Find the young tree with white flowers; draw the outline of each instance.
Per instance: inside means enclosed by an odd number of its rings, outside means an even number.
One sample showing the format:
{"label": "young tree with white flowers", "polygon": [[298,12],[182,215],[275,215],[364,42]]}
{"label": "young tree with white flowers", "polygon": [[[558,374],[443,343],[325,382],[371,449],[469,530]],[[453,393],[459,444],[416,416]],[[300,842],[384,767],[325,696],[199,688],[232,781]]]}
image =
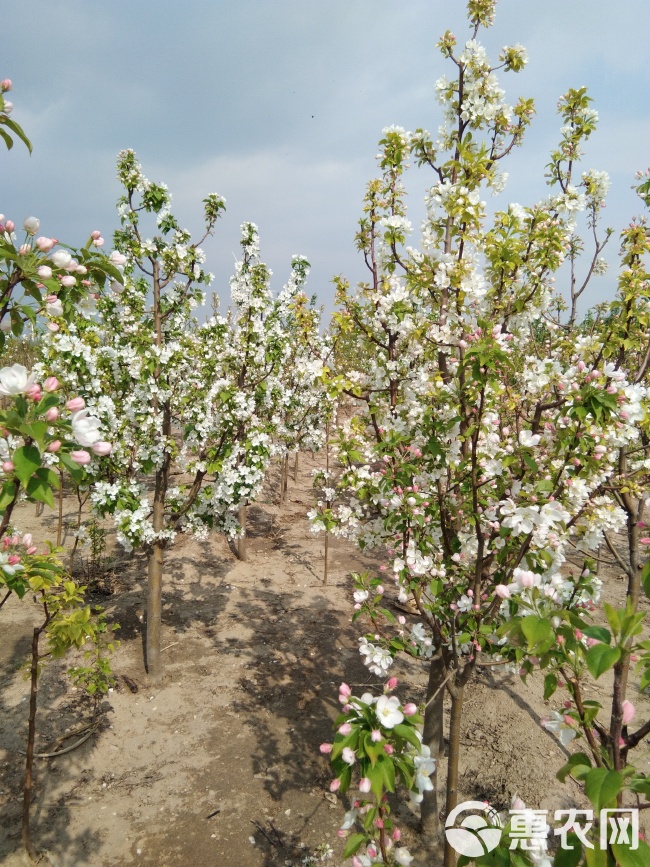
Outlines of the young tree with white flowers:
{"label": "young tree with white flowers", "polygon": [[[202,268],[204,258],[200,245],[226,206],[216,194],[204,199],[206,228],[202,240],[192,244],[189,233],[180,228],[170,209],[170,197],[165,187],[146,180],[132,150],[120,153],[117,173],[126,190],[118,206],[123,228],[115,235],[118,252],[112,259],[125,273],[97,303],[97,316],[82,317],[66,332],[53,335],[46,355],[80,387],[84,382],[86,400],[110,431],[114,444],[107,476],[95,480],[91,497],[95,509],[114,518],[119,541],[128,549],[144,547],[148,558],[146,657],[148,674],[153,682],[161,679],[160,638],[164,553],[179,531],[204,537],[212,527],[233,536],[243,533],[237,517],[241,507],[254,500],[263,482],[281,407],[290,402],[278,376],[289,353],[284,327],[285,309],[300,290],[307,273],[307,262],[296,256],[286,292],[274,301],[270,293],[268,268],[260,261],[256,227],[246,223],[242,228],[243,257],[231,282],[234,316],[213,318],[200,326],[191,315],[213,277]],[[153,238],[145,237],[142,223],[154,215],[158,232]],[[172,483],[172,470],[181,471],[181,484]],[[147,493],[147,481],[153,476],[153,497]]]}
{"label": "young tree with white flowers", "polygon": [[[341,372],[338,386],[357,401],[358,417],[340,431],[337,452],[345,470],[338,490],[346,504],[315,516],[315,522],[337,523],[337,533],[384,552],[402,604],[411,603],[418,622],[395,616],[382,604],[386,576],[357,575],[355,594],[357,614],[369,617],[372,628],[359,647],[370,670],[383,677],[399,651],[430,661],[423,740],[433,758],[442,755],[444,694],[450,696],[451,710],[444,813],[449,814],[457,804],[461,722],[466,691],[481,666],[509,666],[526,674],[538,666],[547,670],[547,691],[558,682],[557,666],[564,647],[589,665],[601,651],[589,646],[590,614],[601,593],[595,562],[600,545],[627,521],[615,489],[627,474],[620,457],[643,446],[639,426],[645,418],[646,388],[628,368],[628,340],[636,341],[643,355],[648,343],[628,335],[618,344],[614,328],[579,329],[576,303],[592,275],[604,268],[600,255],[611,230],[599,235],[599,218],[608,183],[604,172],[577,172],[582,147],[598,120],[584,88],[568,91],[559,102],[563,137],[549,164],[550,197],[534,206],[509,205],[488,219],[485,193],[503,190],[502,162],[521,141],[535,109],[529,99],[509,106],[495,71],[519,72],[527,61],[522,46],[505,47],[494,66],[476,36],[494,22],[495,0],[469,0],[470,39],[461,47],[449,31],[438,42],[442,55],[451,62],[455,74],[436,83],[444,120],[435,138],[424,130],[386,129],[379,147],[382,177],[369,185],[357,240],[370,276],[354,293],[341,278],[336,326],[347,342],[357,341],[359,358],[372,352],[376,365]],[[409,157],[432,172],[419,248],[410,245],[402,176]],[[423,833],[431,856],[442,859],[436,772],[420,795]],[[576,216],[586,210],[596,247],[581,284]],[[567,259],[570,267],[570,311],[567,320],[557,314],[566,305],[554,288],[555,275]],[[576,692],[574,712],[587,726],[591,719]],[[456,856],[447,842],[443,862],[452,867]],[[637,492],[648,477],[639,471],[634,478]]]}

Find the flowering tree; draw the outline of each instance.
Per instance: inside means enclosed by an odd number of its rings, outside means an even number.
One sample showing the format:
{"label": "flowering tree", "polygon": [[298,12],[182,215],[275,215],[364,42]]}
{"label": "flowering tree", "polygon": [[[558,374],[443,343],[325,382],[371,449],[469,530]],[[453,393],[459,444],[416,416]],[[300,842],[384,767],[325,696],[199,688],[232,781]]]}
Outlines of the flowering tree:
{"label": "flowering tree", "polygon": [[[125,273],[97,303],[97,316],[82,316],[66,331],[53,335],[45,352],[49,362],[80,390],[110,432],[115,443],[105,477],[95,479],[91,500],[100,514],[112,514],[120,541],[128,550],[143,546],[148,558],[146,659],[150,679],[161,679],[160,642],[161,606],[164,552],[180,530],[204,537],[212,527],[233,536],[241,532],[237,517],[239,509],[255,497],[263,481],[281,408],[291,403],[278,375],[288,355],[284,321],[307,274],[307,262],[296,256],[291,278],[280,299],[272,300],[268,284],[270,272],[260,260],[256,227],[249,223],[242,227],[243,258],[230,285],[235,311],[229,318],[214,317],[199,327],[191,312],[203,299],[202,286],[209,285],[213,277],[202,269],[204,258],[200,245],[226,206],[224,200],[214,194],[205,199],[205,235],[194,244],[169,210],[170,196],[165,187],[146,180],[132,151],[123,151],[118,158],[118,175],[126,190],[118,205],[123,228],[115,235],[118,251],[112,259]],[[154,214],[159,234],[150,239],[143,236],[142,218]],[[181,484],[172,484],[173,468],[181,473]],[[147,492],[147,479],[153,475],[153,498]]]}
{"label": "flowering tree", "polygon": [[[505,181],[499,165],[521,140],[534,112],[530,99],[510,107],[495,75],[497,68],[516,73],[527,63],[522,46],[505,47],[495,67],[475,37],[494,21],[494,0],[469,0],[470,39],[461,48],[448,31],[438,45],[454,68],[454,77],[436,82],[444,118],[436,140],[423,130],[386,129],[380,145],[381,179],[370,183],[357,240],[371,278],[354,293],[340,279],[337,327],[347,341],[356,340],[360,358],[372,351],[376,366],[342,373],[338,385],[358,401],[358,418],[339,433],[338,456],[345,469],[338,491],[348,502],[315,518],[337,522],[337,531],[364,546],[385,549],[402,603],[410,602],[420,621],[409,627],[382,605],[383,583],[371,575],[357,576],[356,607],[372,621],[372,632],[361,640],[361,651],[371,670],[383,677],[397,651],[431,660],[424,718],[424,742],[434,757],[441,753],[443,695],[452,699],[445,811],[448,815],[457,804],[460,727],[465,691],[481,665],[508,665],[526,674],[537,665],[547,668],[562,642],[586,642],[589,609],[600,596],[594,556],[606,535],[623,527],[626,519],[610,482],[617,474],[621,454],[639,447],[639,424],[645,415],[645,389],[627,369],[611,329],[577,329],[577,301],[591,276],[604,268],[599,256],[610,231],[601,240],[596,229],[608,182],[605,173],[589,171],[576,178],[582,143],[593,133],[597,118],[584,88],[568,91],[559,102],[563,136],[549,163],[550,198],[529,208],[511,204],[488,221],[484,192],[500,193]],[[409,156],[433,172],[434,182],[427,195],[420,250],[406,244],[409,231],[401,179]],[[431,853],[440,846],[435,772],[422,804],[422,825]],[[596,249],[581,283],[578,277],[577,213],[586,210]],[[564,303],[553,289],[554,274],[567,259],[571,267],[569,323],[557,318]],[[446,867],[456,862],[449,844],[444,855]],[[635,291],[628,278],[627,308]]]}

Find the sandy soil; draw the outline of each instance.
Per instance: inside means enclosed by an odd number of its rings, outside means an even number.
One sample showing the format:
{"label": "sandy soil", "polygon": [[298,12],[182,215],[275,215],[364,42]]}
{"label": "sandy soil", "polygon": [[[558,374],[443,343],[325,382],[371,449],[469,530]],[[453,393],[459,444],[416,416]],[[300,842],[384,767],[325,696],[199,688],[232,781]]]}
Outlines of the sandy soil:
{"label": "sandy soil", "polygon": [[[215,535],[207,544],[181,538],[167,556],[163,635],[165,681],[159,688],[147,687],[142,654],[144,558],[124,558],[93,587],[93,599],[104,604],[110,620],[120,625],[120,645],[112,660],[118,686],[105,698],[103,726],[78,749],[55,759],[38,759],[32,818],[34,843],[59,867],[140,865],[154,867],[298,867],[320,844],[331,843],[335,854],[326,864],[340,865],[342,846],[336,835],[345,807],[328,790],[328,764],[319,753],[319,744],[332,738],[331,722],[338,712],[337,686],[343,679],[361,689],[377,682],[361,665],[357,649],[358,626],[351,624],[350,571],[379,565],[345,542],[331,542],[329,586],[323,586],[323,538],[311,536],[305,514],[311,503],[311,470],[319,461],[302,455],[298,482],[290,482],[288,502],[277,506],[277,474],[272,476],[264,498],[250,510],[249,561],[237,562],[225,540]],[[486,799],[499,808],[507,808],[516,793],[534,808],[553,810],[586,805],[575,783],[559,784],[554,775],[569,755],[556,738],[539,727],[539,721],[549,710],[542,700],[541,678],[534,677],[525,686],[516,678],[485,673],[473,687],[466,702],[461,779],[463,799]],[[28,653],[34,610],[28,601],[13,601],[0,612],[0,864],[21,865],[20,818],[28,687],[21,670]],[[63,663],[47,665],[42,676],[37,748],[41,751],[89,715],[89,702],[69,684]],[[422,699],[426,671],[406,659],[395,664],[402,698]],[[18,515],[19,528],[53,538],[56,518],[47,514],[36,520],[31,506]],[[607,597],[616,603],[623,598],[623,583],[612,573],[607,580]],[[410,841],[418,818],[404,806],[399,817]],[[647,718],[650,700],[633,694],[641,720]],[[590,697],[605,696],[605,687],[598,687]]]}

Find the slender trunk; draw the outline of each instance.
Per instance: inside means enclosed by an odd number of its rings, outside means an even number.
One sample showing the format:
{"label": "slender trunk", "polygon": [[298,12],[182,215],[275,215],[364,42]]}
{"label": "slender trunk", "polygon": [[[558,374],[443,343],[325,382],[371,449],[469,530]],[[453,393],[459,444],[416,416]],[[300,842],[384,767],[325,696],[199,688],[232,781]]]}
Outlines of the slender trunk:
{"label": "slender trunk", "polygon": [[282,468],[282,489],[281,502],[285,502],[287,497],[288,489],[289,465],[289,457],[288,452],[284,457]]}
{"label": "slender trunk", "polygon": [[164,541],[158,536],[164,529],[164,507],[166,488],[166,474],[164,469],[159,469],[156,474],[156,486],[153,507],[153,527],[156,537],[152,545],[148,560],[148,585],[146,631],[146,666],[151,684],[161,682],[163,672],[160,652],[161,640],[162,594],[162,586],[164,555]]}
{"label": "slender trunk", "polygon": [[[457,806],[458,800],[459,763],[460,755],[460,732],[464,692],[464,685],[456,683],[450,690],[451,694],[451,713],[449,739],[449,752],[447,766],[446,804],[446,816]],[[456,867],[456,855],[449,843],[445,841],[445,852],[444,867]]]}
{"label": "slender trunk", "polygon": [[39,645],[39,640],[42,628],[34,628],[32,642],[30,681],[30,702],[24,790],[22,818],[22,838],[24,846],[31,860],[35,861],[37,857],[30,835],[30,809],[32,792],[34,751],[37,702]]}
{"label": "slender trunk", "polygon": [[245,504],[239,507],[238,514],[238,520],[242,530],[242,534],[239,538],[236,547],[236,555],[239,560],[243,562],[247,560],[247,544],[246,535],[247,513],[247,508]]}
{"label": "slender trunk", "polygon": [[298,478],[299,453],[299,451],[296,451],[295,455],[294,464],[293,477],[294,483],[296,483]]}
{"label": "slender trunk", "polygon": [[327,586],[328,580],[328,564],[329,542],[329,533],[326,529],[326,532],[324,546],[324,567],[323,584]]}
{"label": "slender trunk", "polygon": [[428,856],[432,859],[432,863],[439,863],[442,855],[442,843],[439,814],[438,793],[438,765],[444,753],[443,724],[443,712],[446,670],[440,650],[431,658],[426,697],[427,703],[424,716],[423,737],[423,744],[429,747],[432,758],[437,759],[436,767],[431,777],[433,789],[424,793],[421,809],[421,831]]}
{"label": "slender trunk", "polygon": [[57,536],[57,547],[60,547],[62,543],[63,533],[63,474],[61,470],[59,474],[58,509]]}

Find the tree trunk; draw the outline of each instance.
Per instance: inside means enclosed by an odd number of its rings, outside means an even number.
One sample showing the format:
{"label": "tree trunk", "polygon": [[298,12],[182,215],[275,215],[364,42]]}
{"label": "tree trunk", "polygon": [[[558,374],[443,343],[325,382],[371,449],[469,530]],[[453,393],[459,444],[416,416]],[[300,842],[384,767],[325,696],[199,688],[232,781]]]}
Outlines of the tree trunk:
{"label": "tree trunk", "polygon": [[293,477],[294,483],[296,483],[298,478],[299,453],[299,451],[296,451],[295,456],[294,464]]}
{"label": "tree trunk", "polygon": [[328,564],[329,542],[329,533],[326,529],[326,532],[324,546],[324,563],[323,584],[326,585],[328,584]]}
{"label": "tree trunk", "polygon": [[283,456],[280,469],[280,504],[285,503],[288,487],[288,476],[289,460],[288,453]]}
{"label": "tree trunk", "polygon": [[431,659],[426,697],[427,704],[425,709],[423,733],[423,744],[429,747],[432,757],[437,760],[436,768],[431,776],[433,790],[425,792],[421,807],[421,831],[424,845],[431,863],[439,863],[442,858],[442,843],[439,814],[438,793],[438,769],[439,763],[444,754],[443,723],[443,712],[446,670],[440,650]]}
{"label": "tree trunk", "polygon": [[[163,672],[160,652],[161,640],[162,594],[162,586],[164,555],[164,541],[158,537],[154,540],[148,560],[148,585],[146,631],[146,666],[150,682],[157,683],[161,681]],[[165,498],[164,471],[160,469],[156,475],[156,487],[153,508],[153,528],[156,534],[162,533],[164,526],[164,502]]]}
{"label": "tree trunk", "polygon": [[246,533],[247,513],[247,509],[246,505],[240,505],[238,512],[238,520],[242,529],[242,534],[239,538],[235,548],[237,558],[243,562],[247,560],[247,546]]}
{"label": "tree trunk", "polygon": [[22,840],[25,848],[31,860],[36,862],[37,856],[31,840],[30,827],[30,809],[32,792],[36,713],[37,706],[39,646],[39,640],[42,628],[34,628],[32,642],[30,681],[30,702],[25,777],[23,799],[22,822]]}
{"label": "tree trunk", "polygon": [[[458,789],[460,746],[460,731],[464,692],[464,684],[456,684],[450,690],[452,699],[449,740],[449,752],[447,764],[446,809],[446,816],[458,805]],[[448,842],[445,842],[445,854],[444,867],[456,867],[456,854]]]}
{"label": "tree trunk", "polygon": [[162,583],[164,556],[163,544],[155,540],[148,561],[148,589],[146,619],[146,666],[150,682],[157,683],[161,681],[163,672],[160,652],[161,638],[162,596]]}

